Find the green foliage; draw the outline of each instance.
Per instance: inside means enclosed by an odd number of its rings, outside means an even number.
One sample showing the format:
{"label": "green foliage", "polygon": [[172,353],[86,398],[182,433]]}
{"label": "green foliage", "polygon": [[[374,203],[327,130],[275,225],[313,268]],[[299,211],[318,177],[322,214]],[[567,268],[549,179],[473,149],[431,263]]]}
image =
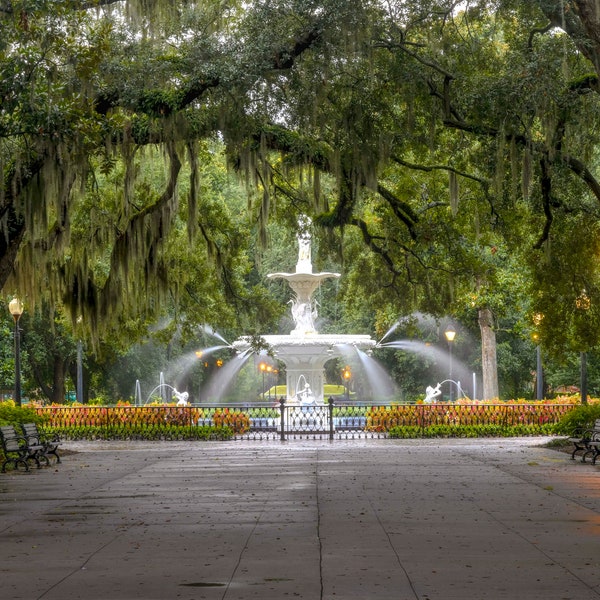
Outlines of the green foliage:
{"label": "green foliage", "polygon": [[[584,11],[573,11],[569,3],[509,1],[454,4],[439,1],[378,3],[349,0],[200,3],[129,0],[99,13],[94,3],[22,2],[24,10],[1,11],[0,70],[0,164],[6,208],[0,254],[0,283],[39,304],[42,297],[57,307],[65,302],[70,320],[84,319],[77,338],[91,339],[106,369],[95,369],[94,378],[110,396],[130,395],[124,373],[105,375],[159,318],[170,321],[159,337],[173,355],[181,356],[202,322],[234,336],[284,326],[282,288],[264,289],[259,249],[280,243],[274,254],[284,260],[299,212],[314,216],[323,257],[344,267],[344,281],[323,290],[324,331],[382,332],[402,315],[418,310],[439,318],[451,312],[476,333],[477,310],[492,309],[498,330],[508,330],[499,352],[506,395],[526,385],[526,347],[516,338],[529,336],[528,315],[538,311],[546,316],[539,332],[542,345],[558,359],[570,352],[589,351],[600,343],[600,289],[596,223],[600,218],[600,188],[595,178],[600,117],[597,82],[600,51]],[[48,383],[51,361],[66,368],[73,350],[68,331],[60,331],[55,344],[38,329],[32,336],[31,363],[24,357],[26,377]],[[404,394],[415,398],[427,368],[397,356],[389,363],[398,378],[407,371]],[[583,291],[590,300],[589,308],[576,307]],[[0,370],[10,379],[8,352]],[[248,191],[233,180],[233,172],[247,181]]]}
{"label": "green foliage", "polygon": [[193,440],[205,441],[214,440],[227,440],[233,438],[233,430],[228,427],[220,427],[200,426],[194,427],[171,424],[164,425],[146,424],[135,424],[125,428],[114,425],[99,426],[77,425],[54,427],[46,427],[47,433],[58,434],[62,439],[69,440],[137,440],[160,441]]}
{"label": "green foliage", "polygon": [[258,407],[253,407],[251,413],[252,418],[264,418],[279,419],[281,415],[280,409],[274,408]]}
{"label": "green foliage", "polygon": [[47,419],[44,417],[39,415],[34,409],[27,407],[20,407],[15,404],[14,401],[6,401],[4,402],[0,402],[0,424],[5,425],[25,423],[35,423],[42,424]]}
{"label": "green foliage", "polygon": [[553,424],[527,425],[503,425],[486,424],[482,425],[433,425],[422,428],[415,426],[394,426],[389,431],[389,437],[401,439],[410,438],[434,438],[449,437],[466,438],[489,437],[513,437],[551,435],[557,433],[557,426]]}
{"label": "green foliage", "polygon": [[555,432],[562,435],[570,435],[577,431],[581,431],[593,425],[596,419],[600,419],[600,403],[586,404],[578,406],[573,410],[564,415],[558,424],[556,425]]}
{"label": "green foliage", "polygon": [[333,417],[361,417],[366,415],[368,411],[368,408],[364,406],[350,406],[338,407],[334,406],[333,411]]}

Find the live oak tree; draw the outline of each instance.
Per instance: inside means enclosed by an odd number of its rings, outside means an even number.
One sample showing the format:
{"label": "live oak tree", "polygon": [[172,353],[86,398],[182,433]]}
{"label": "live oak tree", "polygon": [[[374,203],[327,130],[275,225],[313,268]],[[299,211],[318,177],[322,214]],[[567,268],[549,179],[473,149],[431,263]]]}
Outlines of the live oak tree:
{"label": "live oak tree", "polygon": [[[265,100],[260,96],[265,77],[281,78],[294,67],[295,61],[312,47],[334,39],[345,22],[360,19],[361,13],[343,2],[314,6],[303,3],[248,7],[222,3],[100,2],[1,2],[0,16],[4,32],[1,50],[0,166],[5,178],[0,198],[3,233],[0,250],[0,284],[34,300],[44,292],[52,303],[63,302],[93,330],[100,319],[106,325],[124,318],[128,306],[138,310],[166,299],[164,244],[172,227],[180,198],[177,191],[184,168],[189,165],[188,223],[190,239],[199,234],[214,251],[214,241],[198,210],[199,141],[227,133],[228,139],[243,140],[253,119],[252,104]],[[92,206],[96,232],[81,244],[72,243],[71,222],[88,190],[98,190],[99,176],[110,174],[121,159],[126,165],[120,193],[108,219]],[[147,146],[161,146],[166,167],[162,191],[145,196],[135,182],[137,155]],[[108,268],[99,276],[95,269],[102,260]],[[215,260],[217,270],[224,263]]]}
{"label": "live oak tree", "polygon": [[[414,1],[376,2],[295,0],[264,3],[113,1],[16,2],[0,1],[0,100],[0,166],[5,176],[0,196],[0,284],[5,290],[65,303],[89,328],[121,326],[137,311],[148,316],[179,289],[169,284],[165,245],[176,221],[185,173],[188,234],[212,249],[221,232],[208,226],[198,200],[203,140],[217,137],[225,142],[231,165],[259,190],[259,201],[251,206],[264,244],[267,219],[275,217],[292,226],[299,211],[312,213],[317,224],[334,232],[357,232],[371,255],[371,277],[404,309],[423,308],[435,314],[454,311],[469,293],[482,299],[503,265],[488,264],[490,249],[502,242],[539,283],[563,281],[575,298],[584,287],[595,307],[594,273],[576,277],[550,260],[554,239],[567,243],[576,230],[560,226],[574,214],[597,220],[600,188],[594,175],[599,71],[596,5],[595,1]],[[160,192],[138,183],[136,177],[143,148],[161,147],[165,166]],[[100,201],[85,204],[123,164],[119,193],[103,215]],[[477,306],[487,350],[493,349],[494,319],[492,304]],[[73,223],[87,208],[96,227],[78,239],[72,235]],[[571,260],[592,265],[589,246],[578,244]],[[224,285],[232,263],[213,252]],[[496,396],[492,376],[484,394]]]}
{"label": "live oak tree", "polygon": [[[366,246],[379,257],[375,268],[387,270],[377,287],[370,278],[364,286],[398,293],[398,304],[424,307],[437,314],[454,309],[452,305],[470,289],[473,298],[490,298],[481,292],[499,278],[484,258],[502,240],[513,258],[530,268],[532,282],[539,281],[538,274],[552,269],[552,240],[575,242],[559,224],[573,212],[597,219],[598,184],[594,175],[598,103],[594,74],[589,71],[594,49],[581,50],[583,28],[574,26],[570,8],[558,3],[461,3],[461,13],[453,3],[393,3],[371,32],[367,62],[355,59],[326,68],[305,62],[306,78],[318,84],[303,95],[295,90],[312,109],[296,128],[300,135],[270,123],[254,134],[255,152],[262,161],[261,182],[277,181],[272,188],[298,204],[307,194],[291,192],[287,175],[271,164],[265,149],[271,148],[312,167],[319,225],[359,230]],[[493,304],[479,305],[479,320],[483,342],[485,397],[497,397]],[[549,281],[564,281],[576,295],[584,286],[581,278],[564,268],[553,271]],[[321,172],[335,176],[338,185],[330,195],[321,194]],[[571,258],[576,263],[590,249],[578,244]],[[582,9],[576,15],[580,26],[591,14]],[[366,194],[372,197],[370,215],[361,201]],[[524,293],[523,287],[505,287],[504,294]],[[595,271],[589,271],[586,279],[594,279]],[[404,293],[409,280],[412,293]]]}

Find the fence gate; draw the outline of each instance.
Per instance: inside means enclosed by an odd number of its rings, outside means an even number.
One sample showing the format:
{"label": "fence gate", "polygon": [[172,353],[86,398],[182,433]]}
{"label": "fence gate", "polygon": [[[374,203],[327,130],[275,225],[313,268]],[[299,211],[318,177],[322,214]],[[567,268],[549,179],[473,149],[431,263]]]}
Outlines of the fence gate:
{"label": "fence gate", "polygon": [[348,406],[340,407],[335,407],[332,399],[326,404],[319,405],[315,404],[300,405],[294,404],[286,404],[283,398],[278,403],[277,407],[249,407],[243,410],[249,415],[248,429],[244,430],[239,428],[235,435],[236,439],[279,439],[283,441],[290,439],[310,439],[323,438],[334,439],[368,437],[386,437],[385,432],[366,431],[367,420],[364,414],[364,408],[360,411]]}
{"label": "fence gate", "polygon": [[284,407],[282,420],[283,426],[283,430],[285,437],[328,436],[332,433],[332,420],[330,416],[330,407],[327,405],[306,405],[302,406],[292,405]]}

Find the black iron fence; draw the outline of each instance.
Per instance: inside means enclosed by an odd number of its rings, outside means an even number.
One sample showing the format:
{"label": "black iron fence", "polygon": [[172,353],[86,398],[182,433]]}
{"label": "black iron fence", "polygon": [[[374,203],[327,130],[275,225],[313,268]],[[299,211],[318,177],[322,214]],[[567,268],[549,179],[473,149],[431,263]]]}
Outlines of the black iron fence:
{"label": "black iron fence", "polygon": [[329,401],[325,404],[302,405],[288,404],[282,399],[272,403],[240,405],[207,406],[66,406],[37,408],[38,412],[46,417],[46,426],[67,438],[82,439],[212,439],[227,438],[253,440],[273,439],[278,440],[325,437],[331,439],[409,437],[510,435],[548,434],[561,417],[576,406],[568,404],[523,403],[473,404],[413,404],[361,405]]}

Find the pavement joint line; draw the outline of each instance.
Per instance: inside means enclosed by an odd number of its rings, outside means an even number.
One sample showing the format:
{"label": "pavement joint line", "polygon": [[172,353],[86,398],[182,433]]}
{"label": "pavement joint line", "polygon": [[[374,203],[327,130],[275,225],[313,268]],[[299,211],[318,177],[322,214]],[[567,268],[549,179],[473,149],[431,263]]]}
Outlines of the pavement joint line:
{"label": "pavement joint line", "polygon": [[316,454],[315,477],[316,498],[317,518],[316,528],[317,534],[319,553],[319,575],[320,593],[319,600],[323,600],[324,588],[323,563],[323,542],[321,532],[321,519],[322,515],[321,510],[319,482],[320,478],[320,473],[319,473],[321,464],[319,450],[317,449]]}
{"label": "pavement joint line", "polygon": [[233,569],[221,596],[221,600],[225,600],[231,588],[233,582],[242,562],[243,557],[248,550],[250,540],[255,533],[260,522],[266,511],[266,507],[270,503],[267,501],[263,506],[251,529],[248,534],[244,543],[238,555],[238,558]]}
{"label": "pavement joint line", "polygon": [[396,548],[391,539],[389,532],[382,523],[379,512],[376,508],[366,487],[363,485],[362,489],[364,494],[375,517],[387,540],[390,547],[396,558],[398,564],[405,576],[411,590],[416,600],[419,600],[420,597],[417,591],[414,583],[406,567],[403,563]]}
{"label": "pavement joint line", "polygon": [[97,548],[94,552],[90,553],[80,566],[73,569],[63,577],[55,582],[55,583],[46,589],[41,595],[37,596],[36,600],[41,600],[54,589],[82,570],[85,570],[86,566],[92,559],[106,548],[112,544],[115,540],[124,535],[124,531],[120,531],[117,535],[113,536],[109,541]]}
{"label": "pavement joint line", "polygon": [[600,593],[596,590],[594,586],[589,585],[586,581],[577,575],[574,571],[558,561],[545,551],[537,544],[524,535],[515,527],[505,522],[490,511],[484,508],[475,501],[475,505],[484,513],[501,526],[518,537],[541,554],[553,564],[557,566],[577,580],[585,587],[591,591],[594,595],[600,597]]}
{"label": "pavement joint line", "polygon": [[[571,569],[557,561],[540,547],[525,536],[516,528],[510,525],[476,502],[476,506],[493,520],[506,529],[510,531],[528,544],[554,564],[567,572],[595,595],[600,597],[600,594],[596,588],[598,586],[591,586]],[[547,493],[558,497],[591,512],[596,513],[593,509],[579,501],[564,495],[559,494],[552,490],[547,489],[537,482],[532,481],[497,463],[488,463],[468,453],[460,451],[457,453],[500,471],[502,473],[519,480],[528,485],[532,485]]]}
{"label": "pavement joint line", "polygon": [[518,473],[512,470],[507,467],[497,463],[487,462],[472,456],[471,454],[458,452],[459,454],[477,460],[483,465],[490,466],[501,472],[517,479],[528,485],[533,485],[545,492],[567,501],[587,510],[595,513],[596,511],[581,500],[572,498],[564,494],[560,494],[554,489],[549,489],[538,482],[533,481],[524,477]]}

